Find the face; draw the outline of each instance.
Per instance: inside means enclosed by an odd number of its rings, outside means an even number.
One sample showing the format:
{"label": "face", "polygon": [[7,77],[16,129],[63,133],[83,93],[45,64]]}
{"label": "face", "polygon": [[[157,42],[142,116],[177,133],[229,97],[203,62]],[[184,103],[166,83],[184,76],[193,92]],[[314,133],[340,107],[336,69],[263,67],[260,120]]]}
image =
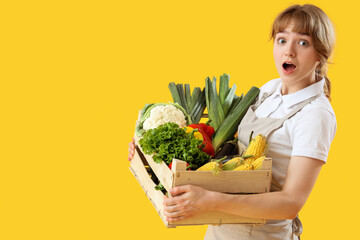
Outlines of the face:
{"label": "face", "polygon": [[274,41],[273,52],[275,63],[277,69],[283,82],[289,85],[295,86],[300,89],[310,85],[315,82],[315,70],[318,63],[318,56],[314,47],[312,38],[308,35],[300,33],[293,32],[293,23],[290,22],[283,32],[277,33]]}

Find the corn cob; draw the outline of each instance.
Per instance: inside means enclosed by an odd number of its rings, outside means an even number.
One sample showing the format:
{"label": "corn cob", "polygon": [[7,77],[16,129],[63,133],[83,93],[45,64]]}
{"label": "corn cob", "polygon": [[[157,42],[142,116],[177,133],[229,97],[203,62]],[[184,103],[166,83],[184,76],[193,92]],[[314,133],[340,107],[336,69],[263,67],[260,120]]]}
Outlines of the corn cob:
{"label": "corn cob", "polygon": [[253,170],[252,164],[245,164],[241,165],[233,170],[234,171],[241,171],[244,170],[242,171],[247,170]]}
{"label": "corn cob", "polygon": [[253,161],[252,166],[253,164],[253,169],[256,170],[260,170],[262,167],[263,162],[266,157],[264,156],[262,156]]}
{"label": "corn cob", "polygon": [[246,150],[244,151],[243,156],[246,155],[253,155],[253,157],[247,158],[245,161],[245,163],[250,163],[250,164],[256,159],[260,157],[265,154],[265,151],[267,146],[265,138],[262,134],[260,134],[258,135],[250,141],[250,143]]}
{"label": "corn cob", "polygon": [[220,159],[218,160],[209,162],[197,169],[195,170],[198,171],[210,171],[215,174],[219,174],[222,169],[221,167],[222,167],[221,163],[220,162],[224,159]]}
{"label": "corn cob", "polygon": [[244,159],[240,157],[235,157],[228,161],[224,164],[222,166],[222,170],[233,170],[239,166],[243,163]]}

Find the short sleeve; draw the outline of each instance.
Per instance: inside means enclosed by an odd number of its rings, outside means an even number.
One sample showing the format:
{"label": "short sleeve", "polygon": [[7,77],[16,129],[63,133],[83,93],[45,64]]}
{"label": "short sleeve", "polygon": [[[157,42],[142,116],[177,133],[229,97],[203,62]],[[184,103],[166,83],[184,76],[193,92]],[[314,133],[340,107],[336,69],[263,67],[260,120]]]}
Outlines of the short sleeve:
{"label": "short sleeve", "polygon": [[293,123],[294,124],[290,132],[290,136],[292,143],[293,147],[291,156],[303,156],[318,159],[326,162],[330,148],[331,143],[334,138],[337,126],[336,123],[336,119],[334,113],[325,108],[321,107],[309,107],[307,110],[306,107],[300,113]]}

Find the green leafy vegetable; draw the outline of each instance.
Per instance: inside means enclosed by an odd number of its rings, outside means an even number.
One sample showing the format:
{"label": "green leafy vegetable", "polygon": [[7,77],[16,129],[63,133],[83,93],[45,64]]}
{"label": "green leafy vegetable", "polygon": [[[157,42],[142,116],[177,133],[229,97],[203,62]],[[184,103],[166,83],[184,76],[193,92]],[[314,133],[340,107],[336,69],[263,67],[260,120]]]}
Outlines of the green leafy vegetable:
{"label": "green leafy vegetable", "polygon": [[206,163],[209,159],[211,157],[201,150],[201,147],[203,147],[203,142],[200,140],[195,138],[192,133],[186,133],[184,129],[180,128],[177,124],[169,122],[156,128],[147,130],[141,139],[140,139],[139,143],[145,154],[153,154],[153,160],[159,164],[163,160],[166,164],[170,164],[174,158],[182,160],[188,162],[192,169],[194,170]]}
{"label": "green leafy vegetable", "polygon": [[155,190],[162,190],[160,191],[164,190],[165,190],[165,189],[162,183],[159,183],[159,184],[155,186]]}
{"label": "green leafy vegetable", "polygon": [[189,84],[175,84],[174,82],[170,82],[168,86],[170,90],[174,103],[180,104],[179,105],[190,115],[192,122],[193,123],[197,124],[200,120],[203,113],[206,107],[205,93],[205,89],[201,90],[201,88],[196,86],[193,90],[192,95],[191,93]]}

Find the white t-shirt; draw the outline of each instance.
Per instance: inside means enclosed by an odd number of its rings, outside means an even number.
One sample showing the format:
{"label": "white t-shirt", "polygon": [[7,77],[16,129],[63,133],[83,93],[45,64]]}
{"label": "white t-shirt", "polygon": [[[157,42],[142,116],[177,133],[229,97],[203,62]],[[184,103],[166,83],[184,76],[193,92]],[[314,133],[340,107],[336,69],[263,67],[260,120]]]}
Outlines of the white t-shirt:
{"label": "white t-shirt", "polygon": [[273,175],[280,184],[284,184],[289,161],[291,156],[303,156],[318,159],[326,162],[331,143],[335,135],[337,125],[335,114],[330,104],[323,91],[324,79],[294,93],[283,95],[281,93],[282,84],[281,79],[275,79],[268,82],[260,88],[259,100],[264,93],[270,94],[275,88],[276,90],[272,95],[266,98],[264,102],[255,110],[255,115],[259,118],[281,118],[290,112],[300,103],[322,92],[322,94],[304,107],[292,117],[284,122],[283,126],[275,131],[267,137],[268,147],[268,156],[273,159]]}

